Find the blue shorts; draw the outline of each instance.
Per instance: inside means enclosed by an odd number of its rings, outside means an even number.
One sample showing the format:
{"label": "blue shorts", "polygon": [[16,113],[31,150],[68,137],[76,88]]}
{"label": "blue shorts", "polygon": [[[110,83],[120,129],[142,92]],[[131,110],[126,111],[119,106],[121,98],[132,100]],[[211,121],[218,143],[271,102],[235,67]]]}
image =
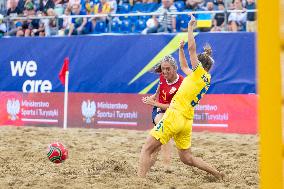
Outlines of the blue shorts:
{"label": "blue shorts", "polygon": [[152,121],[155,126],[155,118],[158,114],[163,113],[165,113],[165,110],[163,110],[159,108],[158,109],[155,105],[153,108],[152,115]]}

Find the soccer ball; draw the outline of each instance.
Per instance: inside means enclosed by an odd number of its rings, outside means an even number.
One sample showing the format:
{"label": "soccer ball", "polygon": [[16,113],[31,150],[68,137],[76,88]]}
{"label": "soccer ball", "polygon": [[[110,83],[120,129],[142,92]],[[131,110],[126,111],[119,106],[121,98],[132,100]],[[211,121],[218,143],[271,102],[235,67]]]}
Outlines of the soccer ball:
{"label": "soccer ball", "polygon": [[64,147],[62,143],[57,142],[49,144],[48,148],[48,152],[47,155],[50,161],[54,163],[61,163],[68,158],[68,150]]}

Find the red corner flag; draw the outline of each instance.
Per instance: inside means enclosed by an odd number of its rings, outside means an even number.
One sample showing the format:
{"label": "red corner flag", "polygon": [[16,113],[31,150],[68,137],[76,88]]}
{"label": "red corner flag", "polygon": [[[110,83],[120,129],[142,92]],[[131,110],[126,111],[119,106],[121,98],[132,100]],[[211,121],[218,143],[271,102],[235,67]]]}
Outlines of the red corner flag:
{"label": "red corner flag", "polygon": [[64,60],[64,63],[59,74],[59,78],[62,84],[64,85],[65,83],[65,79],[66,71],[70,70],[69,69],[69,59],[67,56]]}

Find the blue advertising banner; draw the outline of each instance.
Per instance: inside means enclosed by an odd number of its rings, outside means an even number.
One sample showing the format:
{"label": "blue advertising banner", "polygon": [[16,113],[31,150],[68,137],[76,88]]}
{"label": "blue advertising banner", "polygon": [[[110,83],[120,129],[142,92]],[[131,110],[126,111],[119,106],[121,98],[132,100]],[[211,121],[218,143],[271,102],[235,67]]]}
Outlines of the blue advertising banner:
{"label": "blue advertising banner", "polygon": [[[0,91],[45,92],[62,92],[64,89],[60,82],[58,75],[65,57],[70,57],[70,68],[69,91],[74,92],[109,93],[153,93],[156,89],[158,75],[148,72],[152,67],[157,64],[162,57],[171,53],[178,61],[178,50],[180,39],[187,41],[187,34],[179,34],[173,35],[169,34],[167,35],[132,35],[110,36],[84,36],[49,38],[0,38]],[[208,93],[213,94],[243,94],[256,93],[256,69],[255,34],[251,33],[197,33],[196,38],[198,52],[202,52],[202,48],[207,42],[213,47],[213,55],[215,62],[212,72],[212,83]]]}

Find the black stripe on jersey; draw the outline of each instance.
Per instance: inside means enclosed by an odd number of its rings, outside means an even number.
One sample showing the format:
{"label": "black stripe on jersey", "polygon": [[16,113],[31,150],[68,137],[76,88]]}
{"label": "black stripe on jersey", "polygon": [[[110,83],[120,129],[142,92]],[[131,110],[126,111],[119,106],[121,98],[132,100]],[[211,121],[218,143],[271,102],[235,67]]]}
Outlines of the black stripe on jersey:
{"label": "black stripe on jersey", "polygon": [[198,68],[199,64],[202,68],[202,65],[200,61],[192,70],[194,71]]}

